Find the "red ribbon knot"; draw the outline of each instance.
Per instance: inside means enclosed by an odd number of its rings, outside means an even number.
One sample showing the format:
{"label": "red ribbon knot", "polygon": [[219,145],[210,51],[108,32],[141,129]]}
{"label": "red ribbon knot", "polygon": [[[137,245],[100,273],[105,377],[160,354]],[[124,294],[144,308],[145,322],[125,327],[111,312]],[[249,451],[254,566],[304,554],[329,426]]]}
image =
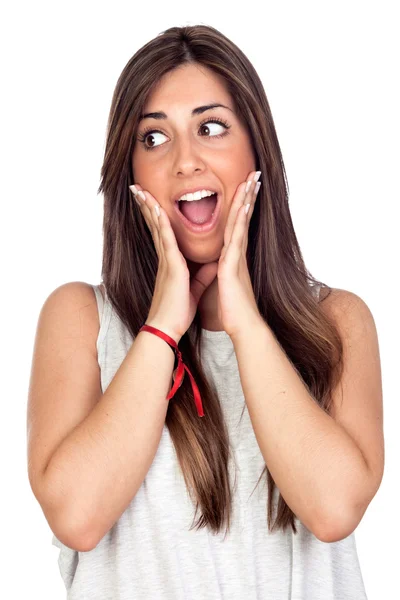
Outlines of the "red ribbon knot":
{"label": "red ribbon knot", "polygon": [[173,374],[174,384],[165,400],[170,400],[175,394],[182,383],[185,371],[186,370],[190,378],[197,410],[199,417],[203,417],[204,413],[200,393],[197,385],[188,367],[184,364],[181,353],[175,341],[169,336],[157,328],[144,324],[139,331],[147,331],[156,335],[161,338],[171,346],[172,346],[178,357],[178,365]]}

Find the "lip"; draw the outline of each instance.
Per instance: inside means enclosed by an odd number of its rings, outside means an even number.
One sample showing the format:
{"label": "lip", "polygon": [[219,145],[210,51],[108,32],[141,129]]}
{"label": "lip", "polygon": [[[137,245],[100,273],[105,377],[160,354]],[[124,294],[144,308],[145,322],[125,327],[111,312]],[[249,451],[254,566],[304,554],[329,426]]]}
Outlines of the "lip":
{"label": "lip", "polygon": [[177,200],[174,203],[174,209],[178,214],[180,219],[187,228],[195,233],[206,233],[212,230],[215,226],[220,214],[221,210],[222,201],[221,194],[217,192],[217,203],[213,214],[211,219],[207,222],[203,224],[195,224],[189,221],[179,209]]}

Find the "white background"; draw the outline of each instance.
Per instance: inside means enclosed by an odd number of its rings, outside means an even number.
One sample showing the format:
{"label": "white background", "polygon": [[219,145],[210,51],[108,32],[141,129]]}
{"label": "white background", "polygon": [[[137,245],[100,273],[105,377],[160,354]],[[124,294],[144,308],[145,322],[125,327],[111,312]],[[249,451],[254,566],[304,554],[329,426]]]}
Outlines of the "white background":
{"label": "white background", "polygon": [[64,599],[65,591],[57,566],[58,549],[51,544],[52,533],[28,483],[26,456],[26,408],[32,353],[38,315],[46,298],[57,287],[69,281],[100,282],[102,247],[102,197],[97,196],[105,139],[106,122],[115,84],[122,69],[139,47],[172,25],[212,24],[241,48],[259,72],[269,100],[289,180],[291,213],[307,266],[315,276],[331,286],[349,290],[363,298],[372,311],[378,331],[383,377],[386,462],[383,483],[356,531],[357,547],[369,600],[393,599],[398,588],[398,504],[395,492],[399,458],[398,351],[398,266],[399,148],[399,21],[395,17],[396,2],[291,2],[282,1],[219,5],[215,2],[10,2],[2,7],[0,40],[2,65],[1,148],[2,368],[3,411],[1,445],[3,548],[2,590],[9,589],[8,598]]}

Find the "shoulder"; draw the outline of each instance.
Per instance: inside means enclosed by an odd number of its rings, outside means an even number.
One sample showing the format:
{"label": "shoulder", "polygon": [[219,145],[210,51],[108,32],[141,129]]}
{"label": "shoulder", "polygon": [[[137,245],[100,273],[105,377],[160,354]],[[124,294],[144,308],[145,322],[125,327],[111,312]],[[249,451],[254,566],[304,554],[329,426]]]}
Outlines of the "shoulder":
{"label": "shoulder", "polygon": [[93,312],[93,308],[97,309],[96,297],[92,285],[84,282],[75,281],[63,284],[58,287],[49,294],[44,303],[42,310],[56,310],[62,313],[64,310],[68,314],[76,312],[81,315]]}
{"label": "shoulder", "polygon": [[366,302],[357,294],[348,290],[337,288],[329,288],[331,290],[321,289],[320,298],[320,307],[327,315],[337,321],[350,324],[354,319],[364,321],[373,319],[372,314]]}
{"label": "shoulder", "polygon": [[60,329],[68,329],[72,337],[78,336],[85,346],[89,347],[92,353],[97,357],[97,352],[96,343],[100,326],[96,297],[92,285],[85,282],[76,281],[63,284],[52,291],[46,299],[42,307],[39,318],[41,322],[46,323],[48,327]]}
{"label": "shoulder", "polygon": [[351,356],[354,364],[354,368],[359,368],[360,364],[368,362],[365,355],[368,351],[370,354],[369,361],[376,365],[380,364],[378,333],[374,317],[371,310],[366,302],[357,294],[348,290],[332,288],[332,291],[325,296],[325,289],[319,305],[330,321],[336,326],[342,340],[345,358]]}

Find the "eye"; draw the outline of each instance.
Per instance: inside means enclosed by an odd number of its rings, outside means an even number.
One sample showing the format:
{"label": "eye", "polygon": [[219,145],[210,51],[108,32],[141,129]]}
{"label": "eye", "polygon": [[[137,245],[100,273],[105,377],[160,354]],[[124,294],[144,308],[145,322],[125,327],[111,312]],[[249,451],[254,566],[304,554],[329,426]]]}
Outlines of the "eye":
{"label": "eye", "polygon": [[[204,126],[209,124],[213,124],[218,125],[224,129],[223,133],[215,135],[209,136],[201,136],[206,137],[221,138],[228,134],[228,129],[230,129],[230,125],[222,119],[215,118],[211,118],[203,121],[199,126],[199,130]],[[157,148],[159,146],[147,146],[146,141],[148,137],[154,138],[155,134],[166,135],[161,130],[153,129],[149,126],[138,138],[139,142],[143,144],[144,149],[147,151]],[[210,127],[205,128],[210,130]]]}

